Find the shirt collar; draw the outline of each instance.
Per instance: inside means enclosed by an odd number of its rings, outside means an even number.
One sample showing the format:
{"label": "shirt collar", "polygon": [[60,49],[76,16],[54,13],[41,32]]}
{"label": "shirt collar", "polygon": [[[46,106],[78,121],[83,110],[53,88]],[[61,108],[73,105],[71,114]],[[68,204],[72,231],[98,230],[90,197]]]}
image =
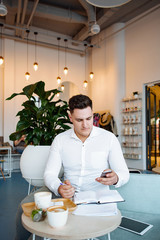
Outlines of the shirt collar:
{"label": "shirt collar", "polygon": [[[86,140],[96,136],[98,135],[98,131],[97,130],[98,127],[93,126],[93,127],[89,136]],[[74,128],[72,128],[71,133],[71,137],[76,139],[80,140],[77,136],[74,131]]]}
{"label": "shirt collar", "polygon": [[94,125],[90,134],[89,138],[94,137],[98,135],[99,135],[98,127],[95,126]]}

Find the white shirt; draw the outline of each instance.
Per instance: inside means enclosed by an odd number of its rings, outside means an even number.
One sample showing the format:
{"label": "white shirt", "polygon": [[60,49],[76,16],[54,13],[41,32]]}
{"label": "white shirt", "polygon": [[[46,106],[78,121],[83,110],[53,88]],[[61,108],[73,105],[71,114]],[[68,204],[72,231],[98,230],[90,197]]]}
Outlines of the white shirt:
{"label": "white shirt", "polygon": [[45,169],[44,176],[44,180],[47,187],[58,196],[58,188],[61,182],[58,177],[62,165],[64,169],[64,180],[68,179],[74,187],[78,190],[87,190],[98,189],[104,187],[108,189],[108,186],[104,185],[94,180],[95,178],[100,177],[102,171],[108,168],[110,168],[115,171],[119,178],[118,183],[114,186],[119,187],[124,184],[129,180],[129,172],[123,156],[123,154],[118,140],[113,133],[103,129],[93,126],[90,136],[86,139],[84,143],[77,137],[73,129],[68,130],[58,135],[54,140],[51,146],[50,151],[49,158]]}

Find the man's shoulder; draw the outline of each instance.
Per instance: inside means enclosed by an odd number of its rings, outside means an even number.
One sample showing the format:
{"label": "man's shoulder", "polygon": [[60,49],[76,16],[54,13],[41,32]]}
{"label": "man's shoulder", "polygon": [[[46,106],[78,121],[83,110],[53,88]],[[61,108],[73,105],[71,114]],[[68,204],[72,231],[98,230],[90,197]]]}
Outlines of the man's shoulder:
{"label": "man's shoulder", "polygon": [[99,127],[95,126],[93,126],[93,130],[96,135],[100,135],[111,136],[115,136],[113,133],[109,131]]}
{"label": "man's shoulder", "polygon": [[67,130],[61,133],[56,136],[56,139],[61,139],[62,137],[62,139],[66,137],[69,137],[73,131],[74,130],[71,129]]}

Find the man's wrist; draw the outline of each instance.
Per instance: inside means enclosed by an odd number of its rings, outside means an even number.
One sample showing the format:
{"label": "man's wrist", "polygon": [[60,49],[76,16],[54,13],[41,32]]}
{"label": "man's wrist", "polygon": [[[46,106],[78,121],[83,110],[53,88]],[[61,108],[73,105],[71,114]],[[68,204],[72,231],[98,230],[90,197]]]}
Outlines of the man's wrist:
{"label": "man's wrist", "polygon": [[116,174],[117,181],[112,185],[116,185],[118,183],[119,179],[118,175]]}

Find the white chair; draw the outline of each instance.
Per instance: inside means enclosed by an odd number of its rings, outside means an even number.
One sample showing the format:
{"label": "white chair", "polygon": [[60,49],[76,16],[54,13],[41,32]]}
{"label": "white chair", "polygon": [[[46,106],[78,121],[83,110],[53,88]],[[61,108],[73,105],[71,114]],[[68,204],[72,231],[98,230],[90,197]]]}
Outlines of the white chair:
{"label": "white chair", "polygon": [[28,192],[29,195],[31,189],[31,185],[37,188],[37,187],[41,187],[44,186],[44,181],[43,179],[44,171],[49,154],[50,146],[38,146],[28,145],[24,150],[21,156],[20,163],[20,169],[22,173],[23,178],[29,183]]}

